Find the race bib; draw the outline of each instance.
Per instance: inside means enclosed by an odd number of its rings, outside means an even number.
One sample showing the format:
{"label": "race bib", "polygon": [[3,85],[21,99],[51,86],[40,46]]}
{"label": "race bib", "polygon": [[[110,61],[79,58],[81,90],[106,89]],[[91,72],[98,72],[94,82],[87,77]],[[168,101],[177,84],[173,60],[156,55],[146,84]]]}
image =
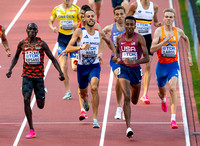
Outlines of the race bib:
{"label": "race bib", "polygon": [[161,56],[164,57],[176,57],[176,46],[162,46],[161,51]]}
{"label": "race bib", "polygon": [[143,23],[137,23],[136,25],[138,29],[138,32],[141,33],[149,33],[149,31],[151,27],[149,24]]}
{"label": "race bib", "polygon": [[68,30],[72,30],[73,28],[73,20],[67,20],[69,21],[65,20],[61,20],[60,23],[60,25],[61,29]]}
{"label": "race bib", "polygon": [[33,65],[37,64],[40,64],[40,55],[39,51],[26,51],[25,54],[25,62],[29,64],[35,64]]}
{"label": "race bib", "polygon": [[138,56],[137,58],[137,52],[122,52],[122,60],[126,59],[126,58],[130,60],[137,60]]}

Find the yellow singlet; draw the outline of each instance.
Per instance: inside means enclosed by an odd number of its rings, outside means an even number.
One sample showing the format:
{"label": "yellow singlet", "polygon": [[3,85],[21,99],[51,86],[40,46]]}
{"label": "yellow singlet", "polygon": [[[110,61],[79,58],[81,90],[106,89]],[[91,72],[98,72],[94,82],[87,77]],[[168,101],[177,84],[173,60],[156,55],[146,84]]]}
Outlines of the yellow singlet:
{"label": "yellow singlet", "polygon": [[53,9],[51,17],[50,16],[51,21],[53,21],[57,18],[56,17],[58,18],[59,28],[59,32],[65,35],[71,35],[73,32],[73,23],[78,22],[76,21],[81,20],[80,15],[80,9],[77,5],[73,4],[72,5],[70,8],[66,9],[63,8],[61,3],[61,5],[57,6]]}

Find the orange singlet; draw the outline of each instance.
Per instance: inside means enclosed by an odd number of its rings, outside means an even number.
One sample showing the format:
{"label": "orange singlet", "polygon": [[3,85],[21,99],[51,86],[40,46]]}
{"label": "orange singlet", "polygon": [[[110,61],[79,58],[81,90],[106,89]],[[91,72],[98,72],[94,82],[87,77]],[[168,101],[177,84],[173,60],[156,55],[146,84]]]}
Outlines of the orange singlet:
{"label": "orange singlet", "polygon": [[[163,64],[167,64],[172,63],[178,61],[178,35],[177,30],[174,26],[173,29],[174,33],[172,38],[160,48],[157,52],[158,58],[158,62]],[[166,37],[165,31],[164,30],[164,26],[162,26],[161,29],[162,33],[161,34],[160,42],[162,42]]]}

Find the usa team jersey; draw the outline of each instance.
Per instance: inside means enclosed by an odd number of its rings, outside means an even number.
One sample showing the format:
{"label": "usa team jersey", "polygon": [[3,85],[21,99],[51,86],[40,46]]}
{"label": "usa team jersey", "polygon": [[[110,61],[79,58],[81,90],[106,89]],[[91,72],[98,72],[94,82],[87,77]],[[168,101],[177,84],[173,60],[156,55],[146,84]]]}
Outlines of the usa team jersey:
{"label": "usa team jersey", "polygon": [[137,8],[135,14],[133,15],[136,19],[136,24],[139,34],[144,35],[151,34],[152,30],[151,29],[152,20],[154,16],[154,9],[153,2],[150,2],[149,8],[146,11],[143,7],[140,1],[141,0],[137,0]]}
{"label": "usa team jersey", "polygon": [[132,40],[128,42],[125,39],[125,33],[123,33],[121,39],[119,43],[120,57],[121,61],[120,63],[126,66],[135,67],[139,66],[139,64],[125,65],[124,60],[125,59],[127,58],[131,60],[138,60],[140,59],[142,54],[142,50],[139,46],[137,42],[137,35],[139,34],[135,33],[134,32],[134,36]]}
{"label": "usa team jersey", "polygon": [[[173,32],[174,30],[173,36],[170,40],[161,47],[157,52],[158,58],[158,62],[162,63],[163,64],[167,64],[172,63],[178,61],[178,35],[177,30],[174,26],[173,28]],[[162,26],[161,29],[161,35],[160,42],[162,42],[166,37],[165,31],[164,30],[164,26]]]}
{"label": "usa team jersey", "polygon": [[50,18],[53,22],[56,18],[56,17],[58,18],[59,28],[59,32],[65,35],[71,35],[73,32],[73,23],[78,22],[76,21],[81,20],[79,13],[80,13],[80,9],[77,5],[73,4],[72,5],[70,8],[66,9],[63,8],[61,3],[61,5],[57,6],[53,9],[52,14]]}
{"label": "usa team jersey", "polygon": [[26,40],[25,38],[24,47],[22,50],[23,57],[24,61],[23,66],[23,72],[22,76],[27,76],[31,78],[43,78],[44,76],[44,52],[41,47],[41,39],[39,38],[37,38],[37,43],[33,46],[30,45],[27,38]]}
{"label": "usa team jersey", "polygon": [[[117,28],[116,23],[114,23],[112,28],[111,37],[110,35],[111,40],[116,48],[116,44],[117,36],[125,32],[125,30],[126,32],[125,27],[123,31],[118,31]],[[114,53],[112,52],[111,56],[114,56]]]}
{"label": "usa team jersey", "polygon": [[95,64],[99,63],[98,54],[100,39],[99,33],[98,29],[95,29],[95,34],[91,36],[91,34],[90,36],[84,27],[80,28],[82,29],[82,37],[80,42],[77,42],[77,45],[80,46],[85,44],[88,43],[91,45],[89,49],[85,50],[79,50],[78,55],[79,55],[78,58],[78,64],[81,65],[88,65]]}

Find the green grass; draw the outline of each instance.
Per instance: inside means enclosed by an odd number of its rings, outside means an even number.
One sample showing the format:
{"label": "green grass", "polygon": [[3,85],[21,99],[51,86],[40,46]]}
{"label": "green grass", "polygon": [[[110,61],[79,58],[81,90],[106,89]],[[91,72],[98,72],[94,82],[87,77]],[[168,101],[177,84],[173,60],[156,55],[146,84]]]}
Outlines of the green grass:
{"label": "green grass", "polygon": [[[185,0],[179,0],[181,15],[183,25],[185,34],[187,35],[190,41],[191,51],[193,63],[193,66],[191,67],[190,68],[192,76],[193,87],[194,95],[196,103],[198,114],[199,120],[200,122],[200,73],[198,69],[197,61],[195,57],[195,53],[194,46],[192,38],[192,36],[190,28],[189,21],[187,13],[185,4]],[[200,8],[198,8],[199,12],[200,15]]]}

